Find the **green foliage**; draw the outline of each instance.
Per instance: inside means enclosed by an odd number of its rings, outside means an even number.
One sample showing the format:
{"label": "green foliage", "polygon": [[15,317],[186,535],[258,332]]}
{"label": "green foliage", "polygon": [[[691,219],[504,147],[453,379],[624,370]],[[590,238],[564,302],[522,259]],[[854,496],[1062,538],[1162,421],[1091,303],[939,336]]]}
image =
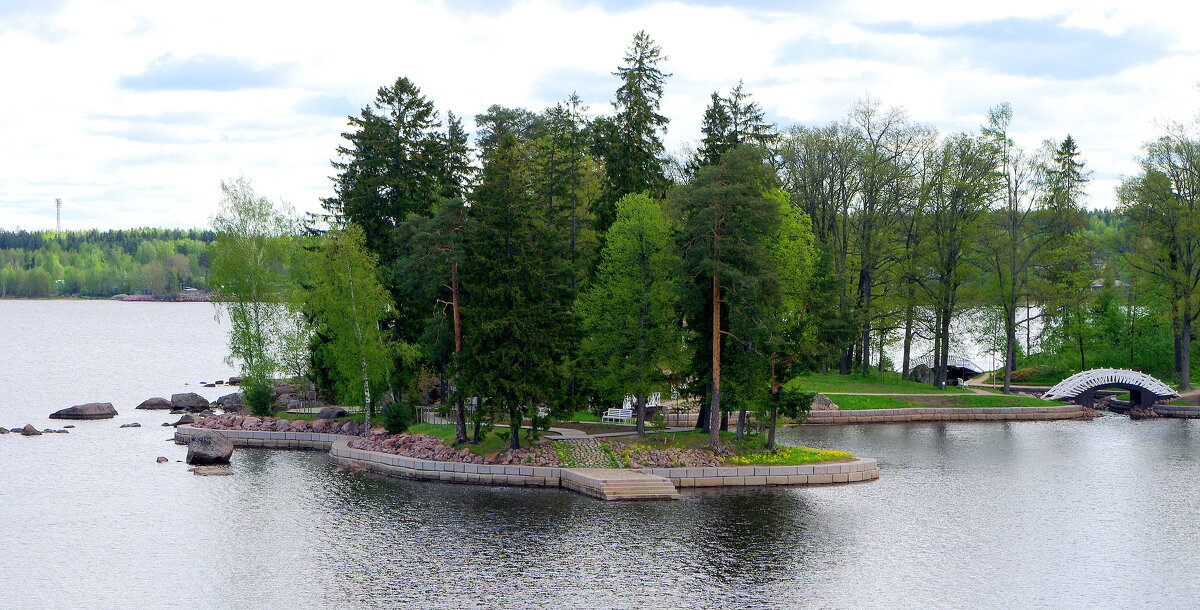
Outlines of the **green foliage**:
{"label": "green foliage", "polygon": [[273,411],[273,389],[270,382],[257,378],[245,378],[241,385],[241,394],[254,415],[259,416],[271,415]]}
{"label": "green foliage", "polygon": [[247,178],[221,182],[223,196],[218,214],[212,220],[217,236],[211,250],[211,282],[217,298],[214,305],[230,319],[230,360],[240,364],[244,378],[266,382],[280,369],[281,339],[294,321],[287,304],[292,288],[289,272],[293,257],[299,227],[290,210],[256,194]]}
{"label": "green foliage", "polygon": [[677,294],[678,257],[672,245],[669,225],[658,203],[645,194],[625,196],[617,202],[616,219],[609,230],[601,261],[592,283],[580,296],[576,304],[584,334],[583,350],[590,365],[594,383],[611,396],[618,397],[631,393],[641,402],[664,380],[663,369],[678,350],[680,336],[675,309]]}
{"label": "green foliage", "polygon": [[665,80],[670,76],[657,66],[664,58],[660,48],[643,30],[635,35],[622,67],[615,74],[622,80],[613,103],[615,117],[599,120],[594,129],[597,139],[597,149],[604,161],[605,176],[602,196],[596,208],[597,231],[604,233],[616,218],[616,202],[626,195],[645,192],[655,197],[662,197],[668,185],[663,169],[662,159],[664,147],[660,136],[670,119],[659,113]]}
{"label": "green foliage", "polygon": [[[368,422],[372,411],[372,388],[378,393],[386,384],[393,362],[387,339],[380,326],[392,309],[392,299],[380,282],[377,259],[366,247],[364,234],[355,224],[349,224],[342,229],[328,232],[321,236],[305,259],[305,274],[308,284],[302,297],[304,309],[327,342],[320,346],[331,365],[337,394],[348,404],[364,404]],[[415,346],[397,345],[401,357],[411,359],[416,356]]]}
{"label": "green foliage", "polygon": [[413,409],[411,405],[403,401],[393,401],[383,408],[382,413],[383,424],[385,428],[389,433],[396,434],[402,433],[408,430],[411,424],[413,416]]}
{"label": "green foliage", "polygon": [[541,402],[556,403],[561,390],[562,362],[575,338],[575,323],[571,309],[567,235],[547,227],[547,216],[532,198],[528,151],[510,135],[503,135],[495,152],[485,160],[482,182],[475,195],[472,211],[476,225],[467,246],[464,267],[464,341],[462,380],[465,392],[490,398],[489,402],[509,415],[512,447],[519,448],[518,426],[527,407]]}
{"label": "green foliage", "polygon": [[845,451],[815,449],[806,447],[779,447],[775,449],[751,453],[733,457],[726,461],[730,464],[744,465],[751,464],[774,465],[795,465],[815,463],[838,460],[853,460],[853,454]]}
{"label": "green foliage", "polygon": [[53,232],[0,231],[0,297],[43,298],[58,296],[107,297],[120,293],[151,295],[160,298],[176,298],[184,287],[207,289],[208,254],[207,246],[216,237],[212,231],[153,229],[135,230]]}

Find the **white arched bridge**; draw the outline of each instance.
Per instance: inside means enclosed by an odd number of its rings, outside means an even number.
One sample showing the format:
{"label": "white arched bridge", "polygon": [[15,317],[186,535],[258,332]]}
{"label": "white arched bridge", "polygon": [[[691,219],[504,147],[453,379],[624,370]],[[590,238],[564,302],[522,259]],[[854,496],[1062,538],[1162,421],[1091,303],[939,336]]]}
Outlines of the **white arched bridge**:
{"label": "white arched bridge", "polygon": [[1061,381],[1041,397],[1045,399],[1072,402],[1092,408],[1097,390],[1118,388],[1129,391],[1131,405],[1135,408],[1148,408],[1163,400],[1178,397],[1178,393],[1165,383],[1149,375],[1136,371],[1120,369],[1093,369],[1075,374]]}

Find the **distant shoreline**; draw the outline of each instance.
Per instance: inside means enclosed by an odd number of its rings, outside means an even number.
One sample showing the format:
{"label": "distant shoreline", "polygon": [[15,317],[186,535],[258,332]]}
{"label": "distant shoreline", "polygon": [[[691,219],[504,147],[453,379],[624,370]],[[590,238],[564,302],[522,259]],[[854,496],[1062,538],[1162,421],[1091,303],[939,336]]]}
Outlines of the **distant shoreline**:
{"label": "distant shoreline", "polygon": [[29,297],[16,297],[10,296],[0,297],[0,301],[101,301],[179,303],[212,302],[212,295],[207,294],[195,295],[183,295],[172,298],[162,298],[149,295],[127,295],[119,294],[111,297],[94,297],[72,296],[42,297],[33,298]]}

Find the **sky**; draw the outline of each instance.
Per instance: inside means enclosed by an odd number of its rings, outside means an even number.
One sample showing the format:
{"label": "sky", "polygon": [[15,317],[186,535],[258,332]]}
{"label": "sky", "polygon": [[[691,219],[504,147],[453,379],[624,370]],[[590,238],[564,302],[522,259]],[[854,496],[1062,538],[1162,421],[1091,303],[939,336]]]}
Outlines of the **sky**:
{"label": "sky", "polygon": [[823,125],[844,119],[856,101],[869,95],[944,133],[979,130],[990,107],[1009,101],[1015,113],[1010,131],[1018,146],[1030,150],[1072,134],[1092,174],[1087,205],[1112,208],[1120,177],[1135,174],[1143,143],[1162,134],[1169,122],[1193,124],[1200,108],[1200,37],[1194,34],[1200,3],[1016,0],[1001,3],[759,0],[727,1],[447,0],[371,2],[238,1],[164,2],[157,0],[0,0],[0,229],[54,229],[54,198],[63,198],[62,229],[207,226],[220,201],[220,181],[242,175],[263,195],[306,211],[320,210],[320,198],[331,195],[332,161],[350,116],[369,103],[378,88],[407,75],[440,110],[469,118],[495,104],[541,110],[577,91],[594,115],[610,113],[617,69],[635,32],[645,30],[662,48],[669,74],[661,109],[671,120],[665,141],[672,152],[699,140],[700,121],[711,91],[726,92],[740,81],[779,126]]}

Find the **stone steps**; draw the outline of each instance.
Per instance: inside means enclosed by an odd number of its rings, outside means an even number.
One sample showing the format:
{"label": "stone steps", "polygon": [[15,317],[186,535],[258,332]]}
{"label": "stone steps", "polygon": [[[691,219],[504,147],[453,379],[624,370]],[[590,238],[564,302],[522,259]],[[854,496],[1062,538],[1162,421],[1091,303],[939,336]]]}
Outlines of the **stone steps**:
{"label": "stone steps", "polygon": [[561,484],[572,490],[606,500],[657,500],[678,499],[679,495],[678,491],[669,479],[649,474],[625,470],[605,469],[572,468],[562,470]]}

